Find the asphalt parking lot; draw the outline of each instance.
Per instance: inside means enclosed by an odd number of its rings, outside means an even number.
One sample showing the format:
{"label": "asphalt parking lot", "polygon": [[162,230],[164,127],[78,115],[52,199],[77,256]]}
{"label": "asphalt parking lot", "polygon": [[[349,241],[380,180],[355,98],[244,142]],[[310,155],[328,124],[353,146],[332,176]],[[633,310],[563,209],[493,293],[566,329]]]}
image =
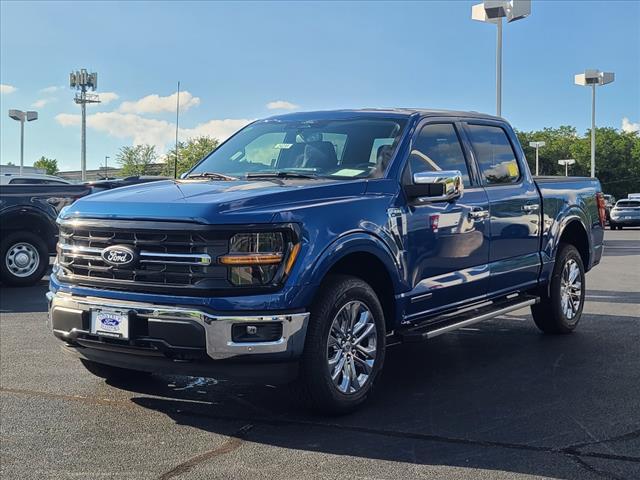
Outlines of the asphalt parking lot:
{"label": "asphalt parking lot", "polygon": [[428,343],[389,349],[385,369],[374,398],[364,409],[350,416],[331,418],[309,415],[288,388],[243,385],[203,378],[155,376],[143,383],[114,387],[90,375],[79,364],[64,355],[46,327],[46,283],[23,289],[0,288],[1,478],[88,478],[158,479],[209,478],[242,479],[265,478],[424,478],[505,479],[509,478],[640,479],[640,230],[607,231],[604,262],[587,276],[587,303],[580,328],[569,336],[544,336],[535,328],[527,309],[434,339]]}

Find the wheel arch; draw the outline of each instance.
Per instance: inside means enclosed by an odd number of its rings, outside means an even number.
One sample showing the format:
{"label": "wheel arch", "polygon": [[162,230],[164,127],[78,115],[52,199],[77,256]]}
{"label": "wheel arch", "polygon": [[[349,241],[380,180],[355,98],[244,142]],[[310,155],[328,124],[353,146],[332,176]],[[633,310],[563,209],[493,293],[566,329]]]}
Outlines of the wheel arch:
{"label": "wheel arch", "polygon": [[23,207],[21,208],[13,209],[3,212],[0,216],[0,225],[2,225],[2,230],[4,234],[20,231],[27,231],[35,234],[41,237],[47,245],[49,253],[54,253],[58,234],[58,229],[56,224],[40,211],[36,209]]}
{"label": "wheel arch", "polygon": [[[384,311],[387,330],[393,329],[397,321],[398,312],[395,303],[395,295],[401,287],[398,264],[382,240],[368,233],[358,232],[338,239],[328,246],[315,264],[312,275],[314,281],[319,287],[331,274],[343,274],[350,275],[360,278],[369,284],[373,288],[381,303]],[[318,288],[314,294],[314,299],[320,290]]]}

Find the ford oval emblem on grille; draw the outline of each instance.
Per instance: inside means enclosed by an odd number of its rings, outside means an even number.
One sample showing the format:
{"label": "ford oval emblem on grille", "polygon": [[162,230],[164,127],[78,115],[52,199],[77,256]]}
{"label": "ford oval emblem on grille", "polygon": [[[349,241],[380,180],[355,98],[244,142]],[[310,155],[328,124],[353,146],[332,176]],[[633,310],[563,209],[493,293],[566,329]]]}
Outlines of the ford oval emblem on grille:
{"label": "ford oval emblem on grille", "polygon": [[101,255],[102,259],[108,264],[117,267],[124,267],[133,264],[137,256],[135,250],[127,246],[119,245],[113,245],[115,246],[110,246],[102,250]]}

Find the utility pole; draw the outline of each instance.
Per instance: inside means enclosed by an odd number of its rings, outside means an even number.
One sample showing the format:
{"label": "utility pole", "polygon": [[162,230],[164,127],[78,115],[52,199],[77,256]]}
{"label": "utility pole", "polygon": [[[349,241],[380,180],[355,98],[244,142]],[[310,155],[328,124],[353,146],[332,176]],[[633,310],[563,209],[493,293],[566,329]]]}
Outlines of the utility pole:
{"label": "utility pole", "polygon": [[24,127],[25,121],[30,122],[38,119],[38,113],[35,111],[23,111],[14,109],[10,109],[8,113],[9,117],[12,119],[20,122],[20,163],[19,174],[22,175],[23,174],[24,152]]}
{"label": "utility pole", "polygon": [[107,180],[109,179],[108,170],[108,159],[110,158],[109,156],[105,156],[105,179]]}
{"label": "utility pole", "polygon": [[78,71],[70,73],[70,88],[77,90],[74,100],[76,104],[81,104],[81,180],[86,182],[86,104],[91,103],[100,103],[98,94],[90,93],[86,90],[89,89],[95,91],[97,87],[97,72],[88,73],[86,69],[82,69]]}
{"label": "utility pole", "polygon": [[531,142],[530,141],[529,146],[534,147],[536,152],[535,171],[535,175],[538,176],[539,174],[539,147],[543,147],[547,144],[543,141],[537,141],[535,142]]}
{"label": "utility pole", "polygon": [[587,69],[584,73],[575,75],[574,78],[574,84],[581,86],[592,86],[591,117],[591,169],[590,171],[591,177],[595,177],[595,161],[596,145],[595,138],[596,132],[595,107],[596,87],[605,85],[611,83],[615,80],[615,74],[612,72],[603,72],[593,69]]}

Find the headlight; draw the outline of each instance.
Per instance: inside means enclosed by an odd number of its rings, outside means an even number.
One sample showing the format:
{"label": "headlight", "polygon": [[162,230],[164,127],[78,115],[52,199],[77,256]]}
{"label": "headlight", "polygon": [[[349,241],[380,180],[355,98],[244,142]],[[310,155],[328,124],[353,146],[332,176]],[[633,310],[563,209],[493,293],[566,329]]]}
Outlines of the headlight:
{"label": "headlight", "polygon": [[254,233],[242,233],[234,235],[229,241],[229,253],[218,258],[220,263],[229,266],[229,281],[236,286],[263,286],[272,283],[277,274],[281,273],[285,275],[289,273],[300,247],[300,243],[293,243],[281,232],[256,232]]}

